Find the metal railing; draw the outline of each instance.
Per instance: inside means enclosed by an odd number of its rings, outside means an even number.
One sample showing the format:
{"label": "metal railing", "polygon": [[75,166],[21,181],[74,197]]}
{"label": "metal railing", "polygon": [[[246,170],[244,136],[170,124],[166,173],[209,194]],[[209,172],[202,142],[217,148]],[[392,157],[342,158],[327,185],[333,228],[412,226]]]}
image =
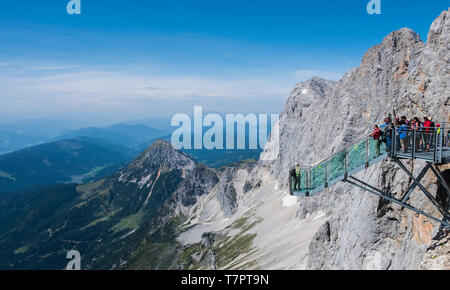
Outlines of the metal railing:
{"label": "metal railing", "polygon": [[[304,166],[300,167],[301,172],[300,185],[300,190],[293,188],[294,191],[308,191],[311,195],[344,179],[348,175],[364,169],[376,162],[386,158],[388,152],[386,143],[381,140],[374,140],[371,134],[366,134],[351,143],[341,150],[317,162],[310,166]],[[290,180],[290,186],[295,185],[295,180]]]}
{"label": "metal railing", "polygon": [[419,127],[410,127],[404,126],[403,128],[396,126],[394,128],[396,133],[395,137],[392,141],[392,145],[390,151],[393,157],[412,159],[420,159],[439,164],[446,162],[449,157],[450,129],[449,127],[433,127],[429,128]]}
{"label": "metal railing", "polygon": [[448,162],[450,146],[450,127],[419,128],[394,126],[385,130],[382,130],[383,134],[378,140],[374,140],[372,133],[366,134],[351,143],[339,151],[317,162],[310,166],[300,166],[300,187],[296,186],[295,178],[289,177],[289,186],[292,191],[301,192],[312,194],[319,192],[325,188],[345,179],[350,176],[390,156],[396,157],[402,159],[420,159],[439,164],[444,161]]}

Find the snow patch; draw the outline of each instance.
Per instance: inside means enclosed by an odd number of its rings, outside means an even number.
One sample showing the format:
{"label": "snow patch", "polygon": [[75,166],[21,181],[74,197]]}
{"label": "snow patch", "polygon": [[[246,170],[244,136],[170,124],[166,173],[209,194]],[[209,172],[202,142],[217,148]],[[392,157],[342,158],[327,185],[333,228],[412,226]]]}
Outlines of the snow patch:
{"label": "snow patch", "polygon": [[283,207],[290,207],[296,204],[298,200],[296,197],[290,195],[286,195],[282,200]]}
{"label": "snow patch", "polygon": [[[147,184],[150,179],[152,175],[151,174],[145,177],[142,177],[140,181],[139,182],[139,188],[141,188],[146,184]],[[147,186],[148,188],[148,185]]]}
{"label": "snow patch", "polygon": [[274,186],[274,191],[278,190],[279,188],[279,184],[277,181]]}
{"label": "snow patch", "polygon": [[124,239],[126,237],[131,235],[136,232],[139,228],[140,227],[138,227],[134,229],[120,238],[120,239]]}
{"label": "snow patch", "polygon": [[326,212],[324,211],[318,211],[318,212],[314,218],[312,219],[315,220],[320,219],[326,216]]}

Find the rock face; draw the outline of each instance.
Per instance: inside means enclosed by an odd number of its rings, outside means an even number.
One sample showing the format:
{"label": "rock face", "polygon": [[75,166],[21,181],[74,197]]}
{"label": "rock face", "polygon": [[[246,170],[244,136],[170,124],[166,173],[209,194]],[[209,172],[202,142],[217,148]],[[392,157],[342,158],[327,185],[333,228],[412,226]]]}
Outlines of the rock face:
{"label": "rock face", "polygon": [[122,179],[132,179],[144,176],[148,173],[156,168],[160,170],[162,173],[175,170],[191,171],[195,166],[195,162],[186,155],[181,152],[175,150],[170,143],[162,140],[157,140],[137,157],[134,161],[129,164],[126,169],[122,171]]}
{"label": "rock face", "polygon": [[175,203],[180,203],[184,207],[189,207],[193,206],[197,202],[197,198],[206,194],[210,193],[219,181],[219,179],[215,170],[199,164],[186,177],[179,188],[177,190],[174,195],[174,199]]}
{"label": "rock face", "polygon": [[[450,64],[450,11],[444,11],[432,24],[426,45],[416,33],[406,28],[390,33],[382,42],[367,51],[360,66],[350,71],[337,83],[315,78],[297,85],[292,92],[280,117],[279,134],[280,158],[266,164],[282,186],[286,186],[288,170],[297,162],[309,165],[335,152],[356,138],[368,132],[373,124],[378,124],[395,109],[397,116],[432,116],[435,121],[449,121],[448,103],[450,96]],[[387,203],[370,194],[344,184],[338,184],[311,198],[301,200],[297,216],[301,218],[320,210],[326,210],[328,220],[319,230],[311,243],[307,267],[313,269],[414,269],[427,267],[431,263],[423,262],[433,254],[428,254],[434,245],[443,241],[432,241],[440,226],[415,214]],[[385,161],[359,174],[359,178],[396,196],[403,194],[412,181],[390,161]],[[434,213],[428,202],[416,190],[410,202]],[[432,175],[427,175],[422,182],[436,195],[438,187]],[[407,167],[417,175],[424,166],[423,161],[408,162]],[[440,260],[450,260],[450,252],[439,250]],[[273,154],[270,142],[262,156]]]}
{"label": "rock face", "polygon": [[234,176],[235,170],[232,168],[226,168],[222,174],[218,187],[217,195],[221,208],[227,217],[233,214],[237,207],[237,192],[232,181]]}

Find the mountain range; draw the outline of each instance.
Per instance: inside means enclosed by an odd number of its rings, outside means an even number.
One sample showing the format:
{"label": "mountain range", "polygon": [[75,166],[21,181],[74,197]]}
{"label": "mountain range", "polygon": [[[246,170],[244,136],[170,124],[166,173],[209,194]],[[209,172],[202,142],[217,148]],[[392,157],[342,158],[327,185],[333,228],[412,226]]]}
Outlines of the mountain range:
{"label": "mountain range", "polygon": [[141,150],[145,149],[147,147],[157,138],[170,135],[168,132],[152,128],[145,125],[139,124],[130,125],[122,123],[120,124],[116,124],[105,128],[91,127],[83,128],[67,132],[56,137],[55,140],[60,140],[73,138],[82,136],[87,137],[106,140],[116,144]]}
{"label": "mountain range", "polygon": [[[72,124],[65,124],[68,122],[41,119],[37,120],[27,120],[14,124],[0,125],[0,154],[8,153],[29,147],[50,142],[81,137],[87,137],[106,140],[116,144],[132,148],[141,151],[148,146],[157,138],[171,135],[166,131],[157,129],[141,124],[132,124],[120,123],[106,127],[85,127],[78,129],[66,129],[76,126]],[[59,126],[54,123],[61,123]]]}
{"label": "mountain range", "polygon": [[78,137],[73,139],[67,139],[43,144],[13,152],[8,154],[0,155],[0,191],[12,191],[21,189],[32,186],[72,182],[76,183],[85,182],[114,172],[132,159],[136,154],[128,148],[104,140],[85,137]]}

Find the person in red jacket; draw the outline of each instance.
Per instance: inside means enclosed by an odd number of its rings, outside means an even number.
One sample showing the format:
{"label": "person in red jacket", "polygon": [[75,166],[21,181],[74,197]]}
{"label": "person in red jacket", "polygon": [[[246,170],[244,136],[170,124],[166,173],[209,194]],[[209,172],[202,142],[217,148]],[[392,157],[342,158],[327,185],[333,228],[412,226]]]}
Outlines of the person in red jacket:
{"label": "person in red jacket", "polygon": [[375,141],[376,155],[377,158],[380,154],[381,140],[381,135],[382,133],[378,125],[374,125],[373,128],[374,130],[372,134],[371,135]]}
{"label": "person in red jacket", "polygon": [[423,126],[425,129],[424,135],[425,137],[425,141],[426,147],[425,152],[429,152],[430,148],[431,134],[431,128],[432,124],[431,120],[427,117],[424,117],[425,122],[424,120]]}
{"label": "person in red jacket", "polygon": [[[410,145],[412,148],[415,143],[415,147],[414,150],[416,151],[419,149],[420,145],[420,123],[418,117],[414,117],[410,122],[411,138]],[[413,141],[414,136],[415,135],[415,141],[414,139]],[[415,134],[412,132],[416,131],[415,132]]]}

